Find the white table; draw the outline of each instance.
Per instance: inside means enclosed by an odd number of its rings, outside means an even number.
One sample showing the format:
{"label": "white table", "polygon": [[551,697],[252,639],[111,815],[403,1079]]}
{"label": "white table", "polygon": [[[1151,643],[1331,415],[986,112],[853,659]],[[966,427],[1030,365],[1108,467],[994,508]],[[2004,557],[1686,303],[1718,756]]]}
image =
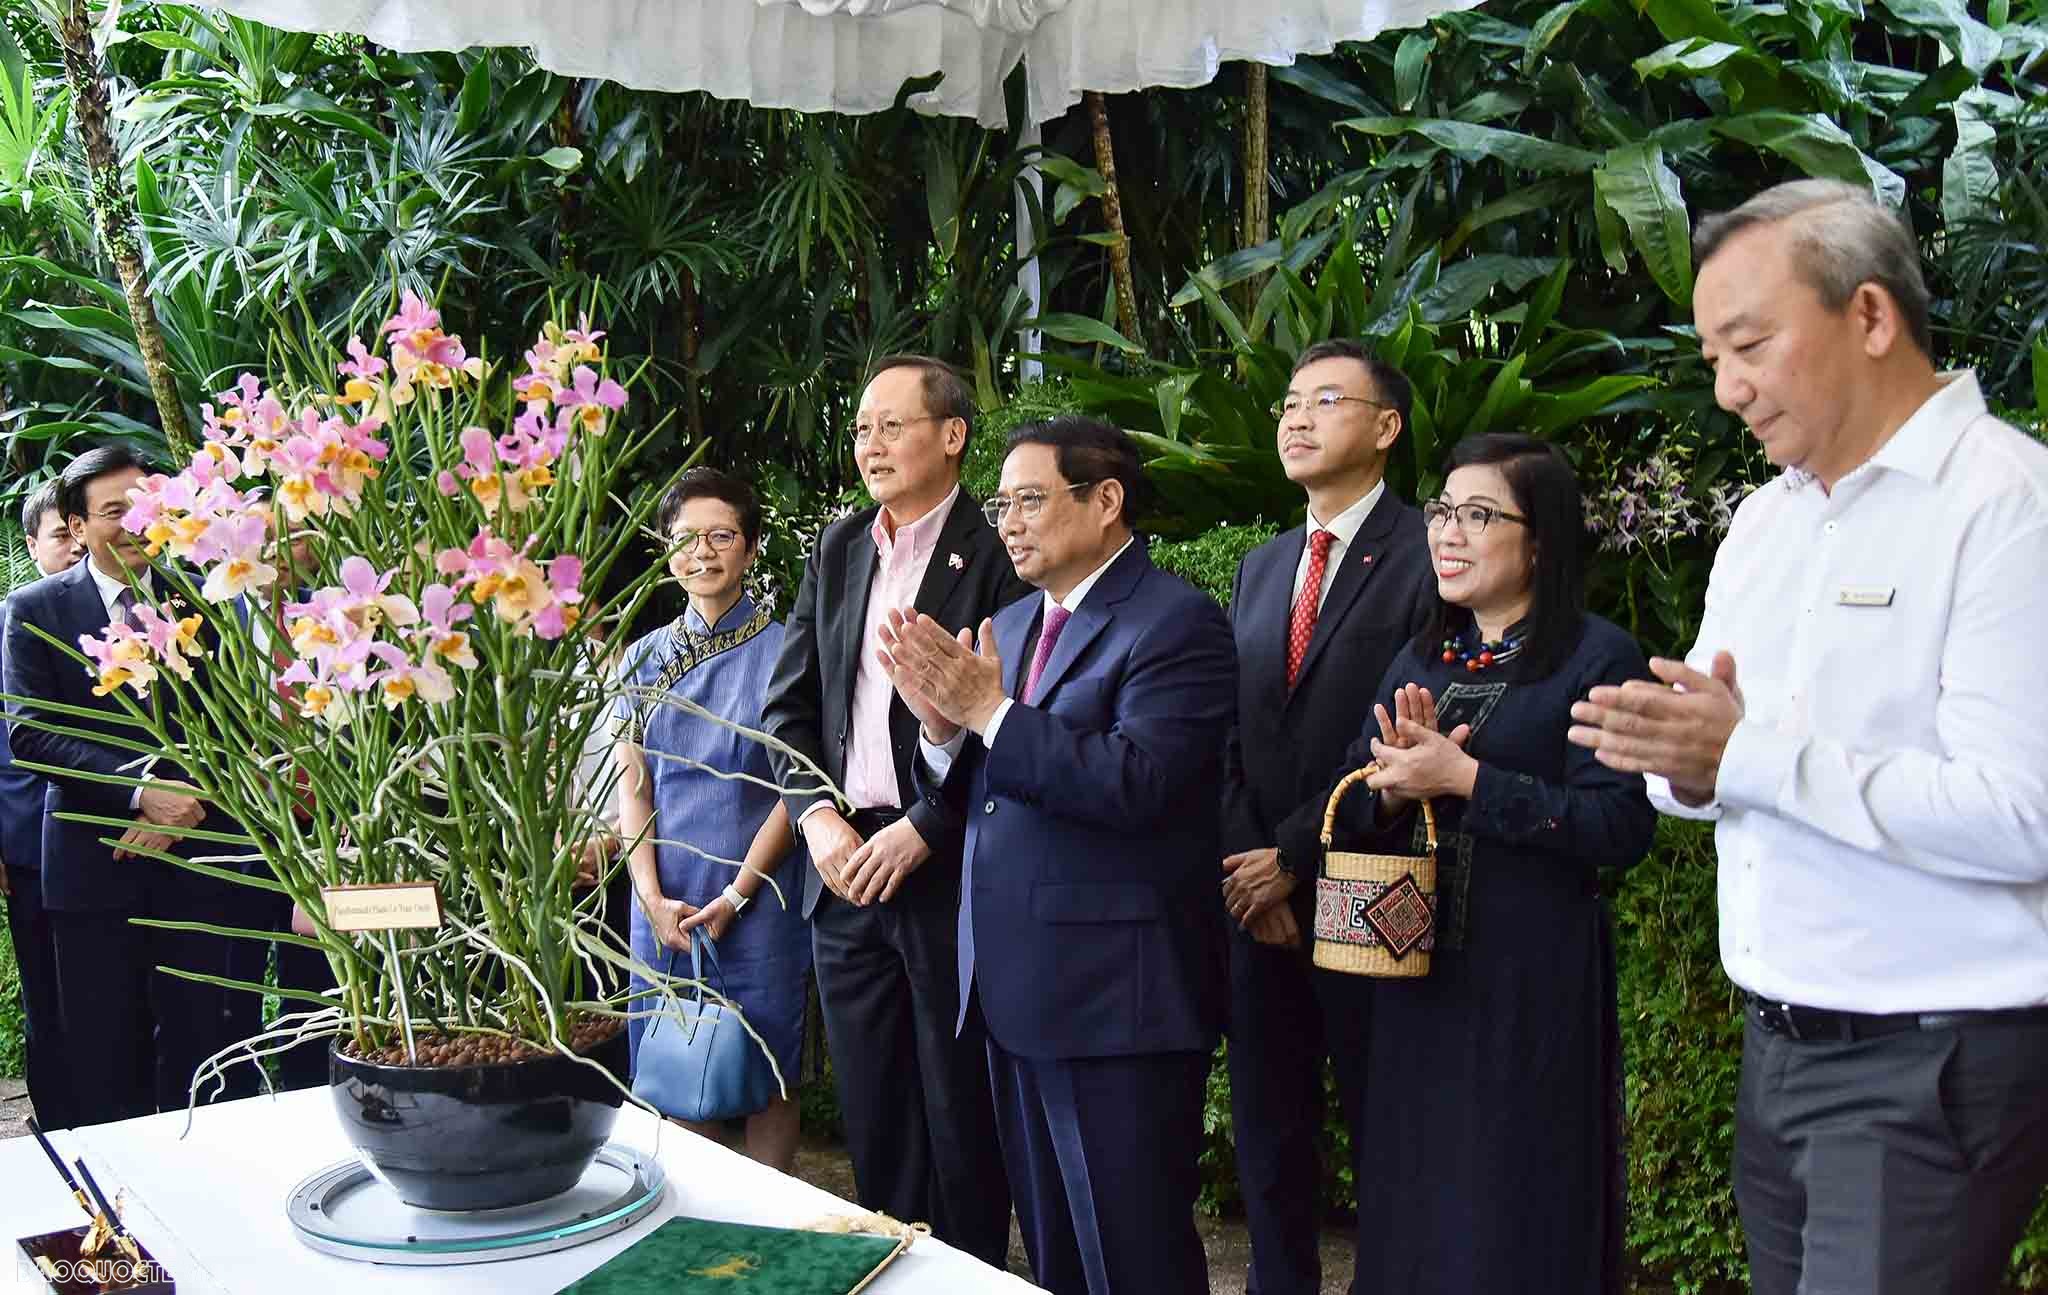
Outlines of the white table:
{"label": "white table", "polygon": [[[663,1203],[629,1230],[569,1250],[497,1263],[425,1267],[373,1266],[316,1252],[300,1242],[284,1215],[289,1190],[311,1173],[351,1154],[324,1087],[200,1108],[183,1140],[184,1113],[163,1114],[49,1135],[67,1159],[83,1158],[106,1193],[127,1192],[124,1220],[176,1279],[180,1295],[238,1292],[357,1295],[365,1291],[548,1294],[587,1274],[671,1217],[682,1215],[762,1225],[799,1226],[827,1214],[858,1212],[850,1203],[628,1106],[622,1112],[612,1140],[657,1152],[670,1183]],[[13,1238],[78,1225],[84,1217],[30,1136],[0,1141],[0,1254],[13,1251]],[[1038,1289],[927,1236],[920,1239],[867,1290],[873,1294],[1021,1295]]]}

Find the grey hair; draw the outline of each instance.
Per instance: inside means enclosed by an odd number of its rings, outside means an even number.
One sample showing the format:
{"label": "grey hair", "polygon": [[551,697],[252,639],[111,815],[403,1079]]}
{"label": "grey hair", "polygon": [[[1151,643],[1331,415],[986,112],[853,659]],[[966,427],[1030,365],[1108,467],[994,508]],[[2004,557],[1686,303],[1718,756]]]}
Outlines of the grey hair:
{"label": "grey hair", "polygon": [[1794,273],[1814,289],[1829,311],[1843,311],[1860,285],[1873,282],[1886,291],[1902,313],[1913,342],[1931,360],[1934,353],[1928,292],[1914,235],[1901,214],[1881,204],[1868,189],[1839,180],[1803,179],[1772,186],[1730,211],[1705,216],[1698,222],[1693,239],[1693,265],[1703,267],[1734,235],[1753,227],[1793,220]]}

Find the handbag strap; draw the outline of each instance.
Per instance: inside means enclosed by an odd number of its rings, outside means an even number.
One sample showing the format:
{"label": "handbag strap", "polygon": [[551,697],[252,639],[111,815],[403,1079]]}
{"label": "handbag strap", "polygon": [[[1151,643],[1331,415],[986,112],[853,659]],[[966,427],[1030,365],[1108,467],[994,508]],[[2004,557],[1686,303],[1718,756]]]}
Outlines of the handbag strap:
{"label": "handbag strap", "polygon": [[[712,973],[718,980],[717,992],[725,998],[723,975],[715,951],[715,940],[701,928],[691,933],[691,951],[692,955],[691,978],[697,983],[694,992],[694,1005],[701,1009],[704,1003],[705,987],[703,964],[706,958],[710,960]],[[665,976],[670,979],[674,978],[680,950],[671,948]],[[663,1018],[658,1015],[649,1024],[647,1033],[651,1034]]]}
{"label": "handbag strap", "polygon": [[[1381,768],[1376,761],[1341,778],[1332,791],[1326,809],[1320,837],[1321,844],[1326,851],[1332,846],[1335,822],[1341,800],[1354,785],[1364,782]],[[1420,803],[1425,824],[1427,851],[1432,857],[1438,850],[1437,824],[1431,802],[1425,798]]]}

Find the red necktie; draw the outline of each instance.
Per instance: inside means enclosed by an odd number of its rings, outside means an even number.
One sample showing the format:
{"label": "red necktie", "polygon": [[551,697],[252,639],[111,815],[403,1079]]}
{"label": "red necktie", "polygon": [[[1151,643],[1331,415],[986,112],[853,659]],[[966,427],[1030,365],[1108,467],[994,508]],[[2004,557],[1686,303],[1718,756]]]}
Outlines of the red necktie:
{"label": "red necktie", "polygon": [[1331,546],[1336,538],[1333,532],[1319,529],[1309,536],[1309,561],[1302,588],[1293,605],[1290,620],[1287,661],[1288,688],[1292,689],[1298,681],[1306,651],[1315,629],[1319,612],[1321,586]]}
{"label": "red necktie", "polygon": [[1028,675],[1022,698],[1027,705],[1033,701],[1041,677],[1052,654],[1058,638],[1070,615],[1066,608],[1056,605],[1047,612]]}

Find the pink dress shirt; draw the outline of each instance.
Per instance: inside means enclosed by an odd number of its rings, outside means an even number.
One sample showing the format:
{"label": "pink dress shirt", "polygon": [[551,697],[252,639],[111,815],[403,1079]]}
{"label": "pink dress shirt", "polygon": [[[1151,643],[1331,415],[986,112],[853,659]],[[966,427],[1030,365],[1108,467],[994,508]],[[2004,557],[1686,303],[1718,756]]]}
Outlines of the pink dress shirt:
{"label": "pink dress shirt", "polygon": [[866,611],[853,696],[845,762],[845,792],[856,808],[900,808],[902,804],[893,757],[888,715],[895,692],[875,658],[879,627],[890,608],[907,608],[913,603],[948,517],[961,494],[957,485],[945,500],[912,523],[898,526],[893,537],[886,532],[883,513],[878,511],[870,532],[877,551],[877,563]]}

